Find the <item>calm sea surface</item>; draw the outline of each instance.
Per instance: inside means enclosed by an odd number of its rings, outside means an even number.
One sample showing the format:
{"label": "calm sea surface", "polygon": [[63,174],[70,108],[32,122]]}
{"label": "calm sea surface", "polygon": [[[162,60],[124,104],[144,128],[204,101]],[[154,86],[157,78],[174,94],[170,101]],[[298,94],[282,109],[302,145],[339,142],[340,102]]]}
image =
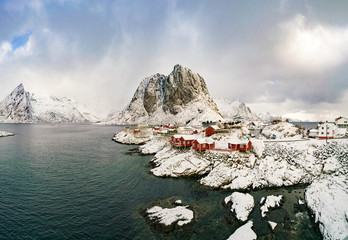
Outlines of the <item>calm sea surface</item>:
{"label": "calm sea surface", "polygon": [[[118,144],[110,140],[115,132],[121,130],[120,127],[81,125],[41,125],[19,124],[0,124],[0,130],[16,133],[14,137],[0,137],[0,239],[173,239],[177,238],[172,232],[165,234],[152,232],[139,212],[149,203],[175,196],[183,200],[183,204],[189,204],[197,210],[197,221],[192,227],[187,229],[182,238],[197,239],[225,239],[235,231],[242,224],[231,217],[229,210],[222,205],[223,199],[231,193],[227,191],[215,191],[203,188],[197,184],[197,179],[187,179],[157,178],[147,173],[150,169],[147,163],[154,156],[140,156],[136,154],[127,154],[134,146]],[[296,188],[283,188],[250,192],[254,197],[256,205],[249,218],[254,221],[254,229],[258,236],[266,236],[271,233],[267,220],[277,222],[281,226],[273,237],[277,239],[321,239],[317,226],[313,226],[306,210],[295,214],[296,204],[299,198],[303,198],[303,187]],[[271,211],[266,220],[261,218],[258,204],[261,198],[270,194],[284,194],[285,202],[282,208]]]}

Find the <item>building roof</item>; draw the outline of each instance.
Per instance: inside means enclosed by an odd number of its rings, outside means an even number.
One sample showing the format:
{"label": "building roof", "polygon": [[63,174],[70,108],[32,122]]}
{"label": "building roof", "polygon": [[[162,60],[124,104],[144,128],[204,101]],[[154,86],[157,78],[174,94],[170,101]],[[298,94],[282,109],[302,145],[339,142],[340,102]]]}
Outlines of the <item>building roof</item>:
{"label": "building roof", "polygon": [[196,136],[192,135],[183,135],[182,137],[185,141],[194,140],[196,139]]}
{"label": "building roof", "polygon": [[343,118],[346,119],[348,118],[344,117],[341,116],[335,119],[335,121],[337,121]]}
{"label": "building roof", "polygon": [[232,138],[234,139],[230,139],[228,142],[228,143],[233,144],[248,144],[249,141],[247,140],[243,140],[236,138]]}
{"label": "building roof", "polygon": [[214,140],[210,138],[200,138],[195,140],[200,144],[210,144],[214,143]]}
{"label": "building roof", "polygon": [[220,129],[217,125],[212,125],[208,127],[211,127],[215,130]]}

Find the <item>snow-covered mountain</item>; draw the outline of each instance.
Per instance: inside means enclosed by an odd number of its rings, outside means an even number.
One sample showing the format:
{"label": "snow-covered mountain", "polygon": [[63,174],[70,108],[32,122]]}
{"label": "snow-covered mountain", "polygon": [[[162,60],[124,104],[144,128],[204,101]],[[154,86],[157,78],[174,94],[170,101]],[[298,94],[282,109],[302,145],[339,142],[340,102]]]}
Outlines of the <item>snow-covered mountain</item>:
{"label": "snow-covered mountain", "polygon": [[78,110],[76,102],[65,97],[63,98],[58,98],[50,96],[36,96],[25,91],[24,86],[20,83],[0,104],[0,122],[13,123],[34,123],[38,122],[53,123],[67,122],[82,123],[94,122],[97,121],[97,117],[95,117],[91,114],[82,112]]}
{"label": "snow-covered mountain", "polygon": [[156,74],[150,77],[146,78],[141,82],[128,106],[118,114],[113,114],[111,119],[105,123],[110,124],[153,124],[176,123],[186,123],[192,125],[199,124],[204,121],[218,121],[223,119],[214,101],[210,95],[204,79],[198,74],[187,68],[180,65],[175,65],[173,71],[167,76],[160,74]]}
{"label": "snow-covered mountain", "polygon": [[250,108],[246,106],[246,104],[237,100],[218,99],[214,99],[215,103],[216,103],[221,114],[224,118],[226,121],[233,120],[237,118],[241,118],[245,120],[255,121],[260,119],[257,115],[251,112]]}

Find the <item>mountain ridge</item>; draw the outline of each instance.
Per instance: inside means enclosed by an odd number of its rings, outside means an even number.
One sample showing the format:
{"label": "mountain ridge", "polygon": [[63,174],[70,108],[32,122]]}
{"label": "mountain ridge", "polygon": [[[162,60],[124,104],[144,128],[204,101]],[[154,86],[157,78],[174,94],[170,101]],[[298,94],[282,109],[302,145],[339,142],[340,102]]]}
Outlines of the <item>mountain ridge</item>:
{"label": "mountain ridge", "polygon": [[40,122],[47,123],[59,123],[63,122],[84,123],[89,123],[94,121],[98,118],[94,118],[85,113],[81,113],[76,106],[76,102],[68,98],[59,98],[52,96],[37,96],[25,91],[23,84],[21,83],[2,101],[0,103],[0,122],[7,123],[36,123]]}

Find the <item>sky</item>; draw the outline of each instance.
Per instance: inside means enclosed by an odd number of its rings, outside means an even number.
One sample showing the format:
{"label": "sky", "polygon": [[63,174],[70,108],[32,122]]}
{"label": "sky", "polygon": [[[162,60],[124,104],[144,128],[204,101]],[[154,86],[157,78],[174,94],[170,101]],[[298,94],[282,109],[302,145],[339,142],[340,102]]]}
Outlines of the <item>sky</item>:
{"label": "sky", "polygon": [[128,104],[141,80],[156,73],[170,74],[175,64],[180,64],[200,74],[205,80],[213,98],[236,99],[244,102],[256,113],[268,112],[274,115],[310,121],[327,120],[332,121],[339,116],[348,116],[348,1],[311,1],[281,0],[275,1],[181,0],[32,0],[0,0],[0,99],[4,99],[21,82],[27,91],[38,94],[46,94],[61,97],[70,97],[102,113],[121,110]]}

